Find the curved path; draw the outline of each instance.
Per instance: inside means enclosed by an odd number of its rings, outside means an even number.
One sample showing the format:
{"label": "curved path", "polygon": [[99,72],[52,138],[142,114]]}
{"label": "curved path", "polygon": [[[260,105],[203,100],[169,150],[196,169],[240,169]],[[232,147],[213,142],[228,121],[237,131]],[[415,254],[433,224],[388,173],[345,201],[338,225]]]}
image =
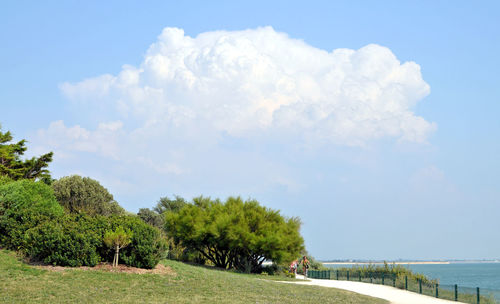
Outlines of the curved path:
{"label": "curved path", "polygon": [[313,285],[336,288],[350,291],[369,296],[387,300],[393,304],[456,304],[461,302],[449,301],[419,294],[399,289],[389,286],[358,282],[346,281],[311,279],[304,279],[302,275],[297,275],[297,279],[301,279],[304,281],[280,281],[283,283],[287,283],[307,285]]}

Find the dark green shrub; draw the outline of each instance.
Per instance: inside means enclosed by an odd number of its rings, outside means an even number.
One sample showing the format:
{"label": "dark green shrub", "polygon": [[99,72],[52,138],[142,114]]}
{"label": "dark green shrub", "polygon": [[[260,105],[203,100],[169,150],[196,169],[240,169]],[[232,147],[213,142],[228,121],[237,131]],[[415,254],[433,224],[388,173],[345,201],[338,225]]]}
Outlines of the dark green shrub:
{"label": "dark green shrub", "polygon": [[110,249],[103,241],[103,237],[106,231],[114,230],[120,226],[131,231],[133,235],[130,245],[120,250],[120,261],[125,265],[142,268],[154,268],[165,255],[165,239],[159,230],[145,223],[140,219],[134,216],[107,217],[101,216],[92,217],[84,215],[68,215],[55,220],[43,223],[27,232],[25,239],[26,253],[31,257],[50,264],[65,266],[94,266],[100,261],[106,261],[111,262],[113,259],[114,249]]}
{"label": "dark green shrub", "polygon": [[80,216],[64,216],[57,219],[45,222],[27,231],[25,235],[24,251],[29,257],[45,262],[43,263],[65,266],[94,266],[100,261],[100,257],[96,250],[102,245],[102,230],[98,219],[88,217],[79,215]]}
{"label": "dark green shrub", "polygon": [[108,216],[111,215],[125,215],[125,211],[114,199],[112,194],[97,181],[88,177],[83,177],[75,175],[65,177],[53,182],[52,185],[56,197],[58,201],[64,208],[66,212],[76,214],[82,213],[93,216],[100,215]]}
{"label": "dark green shrub", "polygon": [[58,203],[55,198],[51,187],[41,182],[35,182],[31,180],[20,180],[0,185],[0,245],[10,249],[16,250],[21,249],[23,242],[25,232],[29,229],[35,227],[41,223],[54,219],[63,215],[64,213],[62,208]]}
{"label": "dark green shrub", "polygon": [[266,274],[271,275],[280,274],[278,273],[283,272],[287,269],[285,269],[281,266],[279,266],[273,263],[273,264],[262,266],[262,273],[268,273]]}

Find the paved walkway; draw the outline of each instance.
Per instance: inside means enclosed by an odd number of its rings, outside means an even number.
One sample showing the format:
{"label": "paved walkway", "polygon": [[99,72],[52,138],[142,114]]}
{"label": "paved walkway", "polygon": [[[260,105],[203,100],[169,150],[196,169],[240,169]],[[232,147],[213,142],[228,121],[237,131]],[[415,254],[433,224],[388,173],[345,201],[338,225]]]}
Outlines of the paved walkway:
{"label": "paved walkway", "polygon": [[304,281],[282,281],[282,283],[286,283],[308,285],[313,285],[336,288],[351,291],[356,293],[387,300],[393,304],[456,304],[461,302],[449,301],[419,294],[399,289],[389,286],[359,282],[330,280],[310,279],[305,280],[303,276],[297,275],[297,279],[301,279]]}

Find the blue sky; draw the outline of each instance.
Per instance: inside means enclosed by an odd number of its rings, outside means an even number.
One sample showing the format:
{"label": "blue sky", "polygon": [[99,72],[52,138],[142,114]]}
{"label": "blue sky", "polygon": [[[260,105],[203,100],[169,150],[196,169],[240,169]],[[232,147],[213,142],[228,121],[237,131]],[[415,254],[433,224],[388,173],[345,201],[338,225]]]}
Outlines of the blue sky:
{"label": "blue sky", "polygon": [[308,252],[321,259],[351,258],[382,259],[411,258],[499,258],[500,168],[500,91],[499,87],[500,53],[500,6],[494,1],[471,2],[461,1],[365,1],[325,2],[255,1],[245,5],[234,1],[198,2],[70,1],[26,2],[2,3],[0,11],[0,123],[17,137],[29,139],[31,153],[56,152],[51,169],[55,178],[76,173],[98,179],[128,211],[153,206],[160,196],[176,194],[189,198],[202,194],[214,197],[233,195],[254,198],[288,216],[301,216]]}

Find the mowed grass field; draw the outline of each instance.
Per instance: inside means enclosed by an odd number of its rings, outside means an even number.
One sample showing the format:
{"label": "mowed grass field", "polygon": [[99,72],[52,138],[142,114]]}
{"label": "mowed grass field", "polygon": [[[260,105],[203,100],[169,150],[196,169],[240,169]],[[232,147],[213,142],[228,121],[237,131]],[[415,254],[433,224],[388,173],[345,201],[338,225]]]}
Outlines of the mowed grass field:
{"label": "mowed grass field", "polygon": [[163,262],[167,269],[160,274],[117,273],[104,270],[91,270],[67,268],[54,270],[28,265],[20,261],[12,251],[0,250],[0,303],[7,303],[347,303],[389,303],[385,301],[336,289],[278,283],[276,277],[259,275],[247,275],[189,265],[169,260]]}

